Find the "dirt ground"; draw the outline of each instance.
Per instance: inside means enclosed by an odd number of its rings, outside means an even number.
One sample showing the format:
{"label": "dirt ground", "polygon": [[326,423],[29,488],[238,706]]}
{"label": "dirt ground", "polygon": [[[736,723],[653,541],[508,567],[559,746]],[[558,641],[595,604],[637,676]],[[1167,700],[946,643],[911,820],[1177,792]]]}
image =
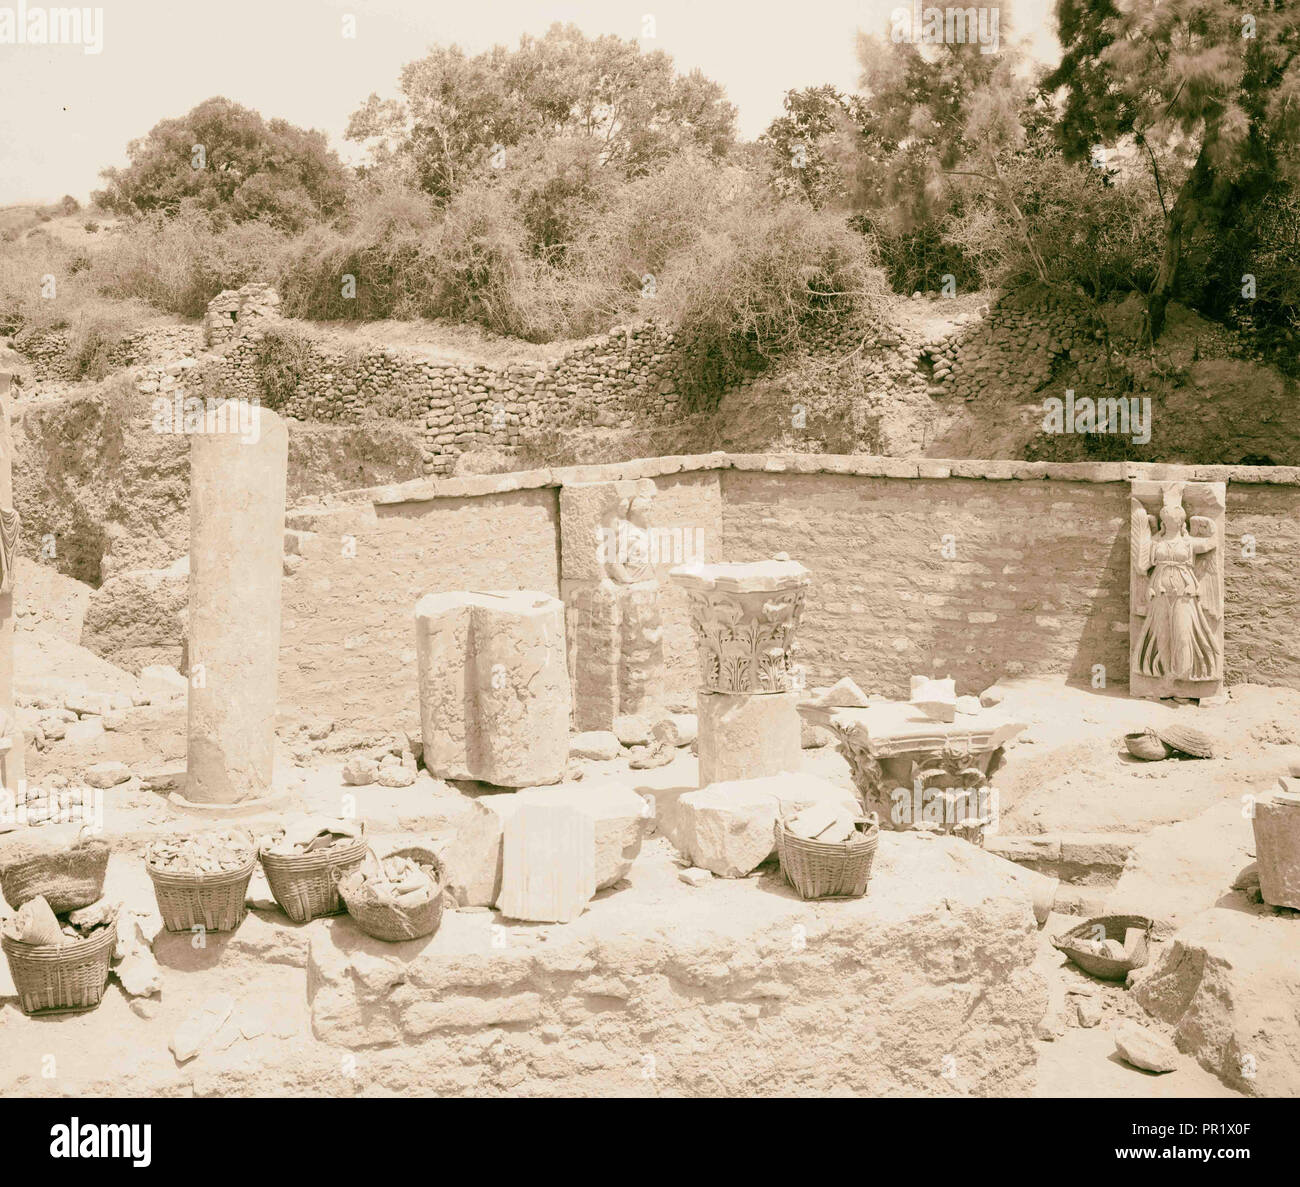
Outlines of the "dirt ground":
{"label": "dirt ground", "polygon": [[[1049,832],[1137,833],[1197,815],[1209,806],[1270,787],[1300,753],[1295,747],[1300,691],[1238,685],[1226,705],[1203,709],[1130,700],[1119,690],[1096,691],[1042,678],[1007,682],[1004,709],[1028,725],[998,777],[1003,797],[1002,830],[1008,834],[1037,835]],[[1159,1029],[1121,984],[1104,983],[1079,972],[1048,940],[1078,919],[1053,913],[1039,932],[1034,970],[1047,982],[1050,1006],[1035,1043],[1037,1096],[1130,1096],[1138,1100],[1234,1093],[1187,1055],[1174,1073],[1160,1076],[1136,1070],[1115,1056],[1111,1031],[1125,1017]],[[93,1024],[76,1021],[76,1079],[99,1083],[93,1068],[135,1067],[129,1082],[165,1092],[233,1090],[248,1059],[275,1058],[304,1086],[339,1054],[311,1038],[308,1016],[284,1017],[285,1034],[267,1033],[193,1075],[173,1076],[165,1060],[146,1067],[128,1037],[146,1034],[155,1048],[162,1023],[139,1017],[114,983]],[[340,774],[345,754],[283,749],[279,756],[277,785],[295,807],[336,814],[345,795],[354,795],[379,844],[417,834],[436,843],[451,836],[479,790],[434,779],[422,771],[412,788],[345,788]],[[699,784],[697,760],[684,748],[670,764],[650,771],[631,771],[626,758],[580,763],[585,777],[616,776],[653,801],[657,836],[647,841],[640,861],[661,895],[680,864],[670,844],[679,797]],[[277,935],[270,916],[254,913],[235,944],[250,946],[236,978],[224,991],[271,1009],[286,994],[298,1001],[299,957],[285,955],[300,940]],[[152,836],[176,828],[176,815],[163,796],[133,780],[105,793],[105,832],[124,853],[137,855]],[[1214,759],[1139,764],[1123,750],[1123,734],[1172,716],[1193,721],[1223,749]],[[11,996],[0,1010],[0,1038],[14,1054],[50,1047],[47,1026],[23,1018]],[[830,746],[804,751],[804,769],[845,787],[851,786],[847,762]],[[166,1007],[169,1026],[203,994],[222,991],[215,972],[193,980]],[[149,888],[133,855],[116,887],[140,909],[151,908]],[[1101,1006],[1101,1022],[1091,1029],[1080,1026],[1075,1008],[1080,997],[1094,998]],[[21,1077],[9,1091],[43,1090],[33,1079]],[[75,747],[65,751],[68,776],[78,774]],[[249,821],[254,831],[277,817]]]}

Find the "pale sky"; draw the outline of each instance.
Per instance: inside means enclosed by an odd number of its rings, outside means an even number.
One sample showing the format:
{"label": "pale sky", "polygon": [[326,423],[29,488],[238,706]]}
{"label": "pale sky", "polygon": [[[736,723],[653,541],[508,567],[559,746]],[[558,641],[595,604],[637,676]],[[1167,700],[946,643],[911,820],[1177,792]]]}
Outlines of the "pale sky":
{"label": "pale sky", "polygon": [[[853,39],[858,28],[886,34],[890,14],[901,0],[594,0],[469,0],[435,3],[358,0],[102,0],[102,52],[87,55],[82,47],[0,44],[0,203],[55,200],[67,192],[84,202],[104,166],[126,164],[125,145],[164,118],[179,116],[214,94],[328,134],[332,147],[347,160],[358,160],[358,149],[341,138],[349,116],[371,91],[394,95],[400,67],[436,44],[457,43],[473,54],[498,43],[514,45],[524,32],[541,35],[552,21],[575,22],[588,36],[613,33],[668,52],[681,70],[697,67],[723,85],[738,110],[741,135],[754,138],[780,110],[785,90],[828,82],[851,91],[858,81]],[[1028,37],[1034,58],[1053,61],[1057,55],[1051,0],[1016,0],[1017,38]],[[6,10],[38,8],[25,0],[0,0],[0,31]],[[343,38],[344,14],[355,17],[355,39]],[[645,16],[654,16],[654,39],[641,39]]]}

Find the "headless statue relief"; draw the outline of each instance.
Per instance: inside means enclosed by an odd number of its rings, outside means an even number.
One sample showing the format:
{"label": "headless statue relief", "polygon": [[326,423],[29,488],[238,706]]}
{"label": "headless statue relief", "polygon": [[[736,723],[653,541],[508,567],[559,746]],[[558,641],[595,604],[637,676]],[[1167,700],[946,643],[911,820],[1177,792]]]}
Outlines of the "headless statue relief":
{"label": "headless statue relief", "polygon": [[652,503],[650,496],[636,495],[620,507],[607,537],[609,546],[605,567],[606,579],[614,584],[618,615],[619,670],[618,675],[618,708],[622,714],[636,714],[653,707],[660,698],[663,672],[662,627],[659,606],[659,585],[652,562],[649,516]]}
{"label": "headless statue relief", "polygon": [[1146,501],[1136,495],[1131,500],[1130,538],[1132,581],[1132,619],[1130,666],[1131,692],[1146,696],[1207,697],[1220,693],[1223,679],[1223,602],[1221,500],[1218,515],[1187,515],[1183,483],[1163,483],[1158,513],[1150,514]]}

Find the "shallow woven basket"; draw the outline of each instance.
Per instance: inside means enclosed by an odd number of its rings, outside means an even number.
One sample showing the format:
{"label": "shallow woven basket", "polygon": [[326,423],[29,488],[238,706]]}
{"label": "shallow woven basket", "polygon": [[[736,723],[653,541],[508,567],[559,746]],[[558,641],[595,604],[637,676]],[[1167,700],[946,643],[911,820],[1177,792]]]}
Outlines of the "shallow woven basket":
{"label": "shallow woven basket", "polygon": [[302,923],[314,918],[341,913],[345,908],[338,892],[338,881],[335,871],[341,875],[362,865],[367,849],[363,825],[363,836],[347,843],[338,843],[324,850],[299,855],[277,855],[262,851],[260,858],[273,897],[292,921]]}
{"label": "shallow woven basket", "polygon": [[437,930],[443,913],[445,888],[447,880],[445,866],[435,853],[422,847],[409,847],[392,851],[387,857],[404,857],[423,865],[432,866],[439,888],[428,903],[418,905],[408,910],[393,906],[360,900],[354,891],[355,873],[338,873],[339,891],[349,915],[361,930],[374,938],[391,942],[398,942],[430,936]]}
{"label": "shallow woven basket", "polygon": [[247,888],[258,859],[255,849],[246,865],[237,870],[213,873],[176,873],[155,869],[146,861],[146,868],[153,883],[157,903],[166,929],[170,931],[190,931],[199,926],[209,931],[234,931],[245,918]]}
{"label": "shallow woven basket", "polygon": [[92,1009],[101,1001],[109,976],[110,962],[117,938],[117,928],[111,925],[103,927],[91,938],[67,945],[31,945],[0,935],[0,943],[6,956],[23,1012],[30,1014]]}
{"label": "shallow woven basket", "polygon": [[109,844],[101,840],[79,836],[77,842],[67,849],[37,854],[6,865],[0,872],[0,883],[5,899],[16,910],[35,897],[44,897],[56,915],[89,906],[102,897],[110,850]]}
{"label": "shallow woven basket", "polygon": [[1125,735],[1125,742],[1129,752],[1135,757],[1145,761],[1154,761],[1166,758],[1169,753],[1169,749],[1161,739],[1151,730],[1146,730]]}
{"label": "shallow woven basket", "polygon": [[1161,727],[1156,731],[1163,742],[1173,749],[1183,754],[1200,758],[1213,758],[1213,744],[1210,738],[1202,731],[1186,725],[1171,724]]}
{"label": "shallow woven basket", "polygon": [[[1090,919],[1051,940],[1053,946],[1068,955],[1073,962],[1085,971],[1101,979],[1122,980],[1131,970],[1145,966],[1149,958],[1148,943],[1154,922],[1148,917],[1129,915],[1110,915]],[[1118,959],[1094,954],[1080,949],[1073,944],[1074,940],[1094,938],[1098,926],[1104,928],[1106,939],[1113,939],[1123,943],[1126,931],[1131,928],[1143,928],[1145,934],[1132,959]]]}
{"label": "shallow woven basket", "polygon": [[774,830],[780,866],[785,878],[804,900],[831,898],[860,897],[866,892],[878,843],[879,826],[873,813],[864,831],[857,831],[844,843],[831,843],[801,838],[789,832],[783,819],[777,819]]}

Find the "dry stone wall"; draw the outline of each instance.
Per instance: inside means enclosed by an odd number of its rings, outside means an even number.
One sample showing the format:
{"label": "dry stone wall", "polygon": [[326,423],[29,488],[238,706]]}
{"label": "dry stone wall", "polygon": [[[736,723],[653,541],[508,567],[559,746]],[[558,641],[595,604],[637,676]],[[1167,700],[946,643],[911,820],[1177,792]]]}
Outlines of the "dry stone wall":
{"label": "dry stone wall", "polygon": [[1011,295],[977,313],[931,341],[914,345],[912,353],[918,367],[929,371],[933,384],[944,394],[974,400],[991,386],[1027,401],[1050,381],[1056,369],[1074,364],[1078,379],[1103,388],[1114,379],[1108,367],[1104,331],[1082,298],[1033,289]]}
{"label": "dry stone wall", "polygon": [[580,344],[558,359],[496,363],[443,360],[403,349],[342,347],[306,324],[279,319],[266,294],[245,294],[256,316],[240,305],[245,289],[223,294],[212,303],[207,319],[212,347],[221,357],[209,364],[211,381],[224,394],[249,398],[264,396],[259,364],[263,331],[275,328],[293,337],[296,385],[276,407],[283,415],[304,421],[344,422],[383,418],[417,423],[423,431],[422,465],[426,475],[451,472],[458,454],[474,449],[518,447],[524,429],[560,428],[572,424],[623,425],[671,420],[679,408],[681,366],[675,333],[652,322],[620,328]]}

